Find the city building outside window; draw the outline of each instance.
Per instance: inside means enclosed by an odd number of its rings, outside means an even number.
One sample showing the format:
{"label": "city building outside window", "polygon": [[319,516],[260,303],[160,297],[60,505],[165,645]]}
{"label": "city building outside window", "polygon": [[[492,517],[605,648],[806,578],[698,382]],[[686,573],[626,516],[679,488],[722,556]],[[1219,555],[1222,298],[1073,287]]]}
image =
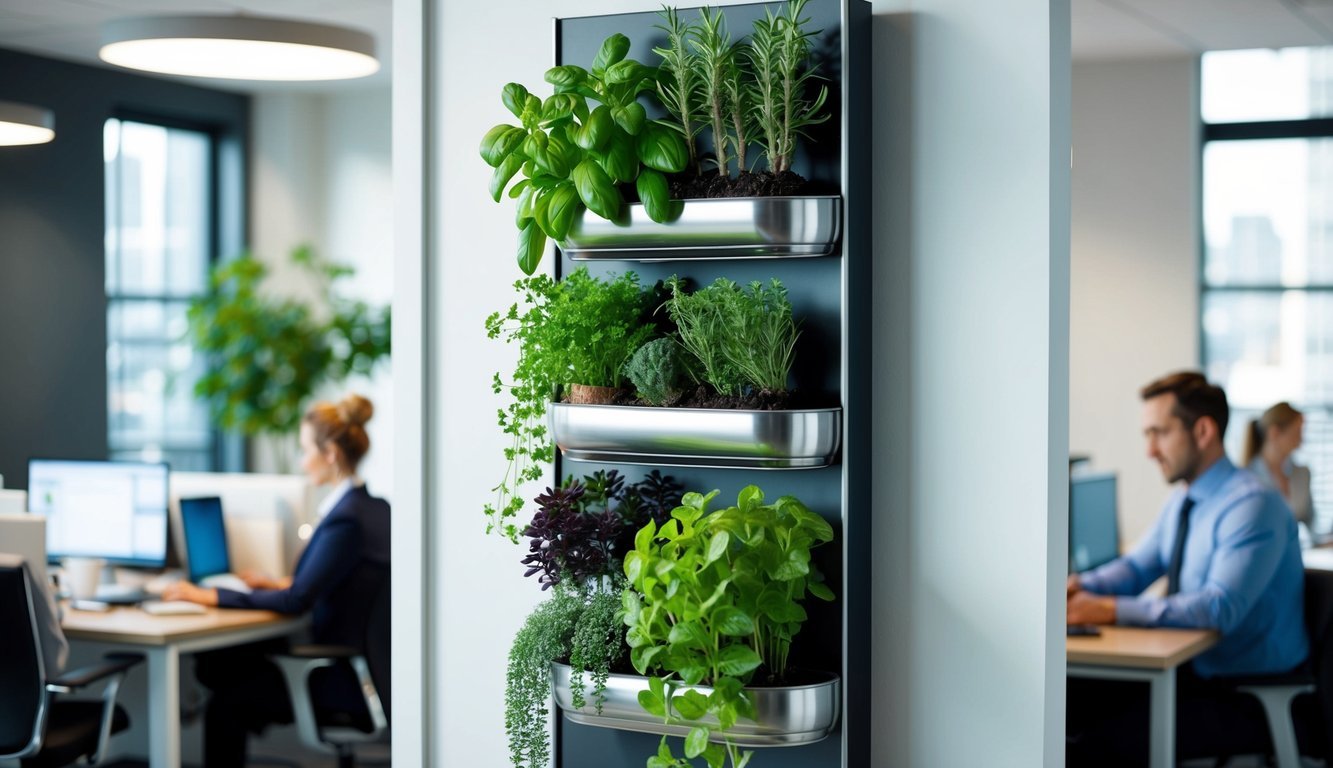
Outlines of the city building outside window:
{"label": "city building outside window", "polygon": [[1209,52],[1202,57],[1201,110],[1204,127],[1202,174],[1203,250],[1201,277],[1201,355],[1208,377],[1226,387],[1233,411],[1227,442],[1230,456],[1239,460],[1248,421],[1276,402],[1287,400],[1305,413],[1304,445],[1294,460],[1311,468],[1316,534],[1333,530],[1333,47]]}

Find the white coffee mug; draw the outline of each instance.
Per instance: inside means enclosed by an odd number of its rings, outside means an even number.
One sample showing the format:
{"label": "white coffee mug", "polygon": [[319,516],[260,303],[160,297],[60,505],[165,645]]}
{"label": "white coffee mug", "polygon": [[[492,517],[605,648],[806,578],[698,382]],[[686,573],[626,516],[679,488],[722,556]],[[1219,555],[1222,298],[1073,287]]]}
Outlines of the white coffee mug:
{"label": "white coffee mug", "polygon": [[65,557],[62,561],[62,581],[72,599],[81,600],[95,599],[102,572],[106,564],[105,560],[99,558]]}

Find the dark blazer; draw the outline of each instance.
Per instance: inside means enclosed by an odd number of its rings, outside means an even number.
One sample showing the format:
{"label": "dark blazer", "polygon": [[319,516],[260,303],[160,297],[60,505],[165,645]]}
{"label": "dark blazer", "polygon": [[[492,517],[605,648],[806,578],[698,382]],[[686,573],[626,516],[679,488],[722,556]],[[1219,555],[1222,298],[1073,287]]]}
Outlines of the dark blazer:
{"label": "dark blazer", "polygon": [[318,526],[297,564],[290,587],[279,590],[256,590],[249,594],[218,588],[219,607],[264,609],[286,614],[298,614],[313,610],[311,636],[314,643],[344,645],[360,648],[363,644],[372,603],[382,579],[389,578],[390,536],[390,508],[385,500],[371,496],[363,485],[349,490]]}

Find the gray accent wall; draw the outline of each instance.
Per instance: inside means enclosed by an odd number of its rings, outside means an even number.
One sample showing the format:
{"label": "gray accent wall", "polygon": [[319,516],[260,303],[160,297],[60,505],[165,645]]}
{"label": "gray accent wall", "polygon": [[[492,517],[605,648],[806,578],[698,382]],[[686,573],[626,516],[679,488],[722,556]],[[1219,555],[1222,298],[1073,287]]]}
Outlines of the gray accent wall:
{"label": "gray accent wall", "polygon": [[233,254],[245,239],[244,172],[250,97],[155,78],[0,50],[0,99],[34,104],[54,111],[56,138],[51,144],[0,148],[0,435],[0,471],[6,487],[26,488],[27,459],[32,456],[92,459],[107,458],[106,301],[105,297],[103,125],[112,116],[165,121],[214,131],[218,137],[220,199],[215,254]]}

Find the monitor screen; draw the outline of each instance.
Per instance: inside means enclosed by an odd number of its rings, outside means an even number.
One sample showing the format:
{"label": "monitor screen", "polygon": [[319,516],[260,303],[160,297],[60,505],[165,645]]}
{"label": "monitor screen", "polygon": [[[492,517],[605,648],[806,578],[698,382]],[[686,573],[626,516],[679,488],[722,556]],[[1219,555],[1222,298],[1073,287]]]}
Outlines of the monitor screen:
{"label": "monitor screen", "polygon": [[1119,535],[1117,513],[1116,478],[1113,473],[1072,477],[1070,486],[1069,549],[1071,572],[1082,572],[1099,566],[1119,556]]}
{"label": "monitor screen", "polygon": [[65,556],[99,557],[116,564],[161,568],[165,566],[167,550],[168,466],[164,463],[33,459],[29,462],[28,505],[31,512],[43,514],[47,519],[47,556],[51,562]]}
{"label": "monitor screen", "polygon": [[185,542],[189,581],[196,583],[208,576],[227,573],[231,570],[225,532],[221,501],[219,497],[181,498],[180,505],[182,531]]}

